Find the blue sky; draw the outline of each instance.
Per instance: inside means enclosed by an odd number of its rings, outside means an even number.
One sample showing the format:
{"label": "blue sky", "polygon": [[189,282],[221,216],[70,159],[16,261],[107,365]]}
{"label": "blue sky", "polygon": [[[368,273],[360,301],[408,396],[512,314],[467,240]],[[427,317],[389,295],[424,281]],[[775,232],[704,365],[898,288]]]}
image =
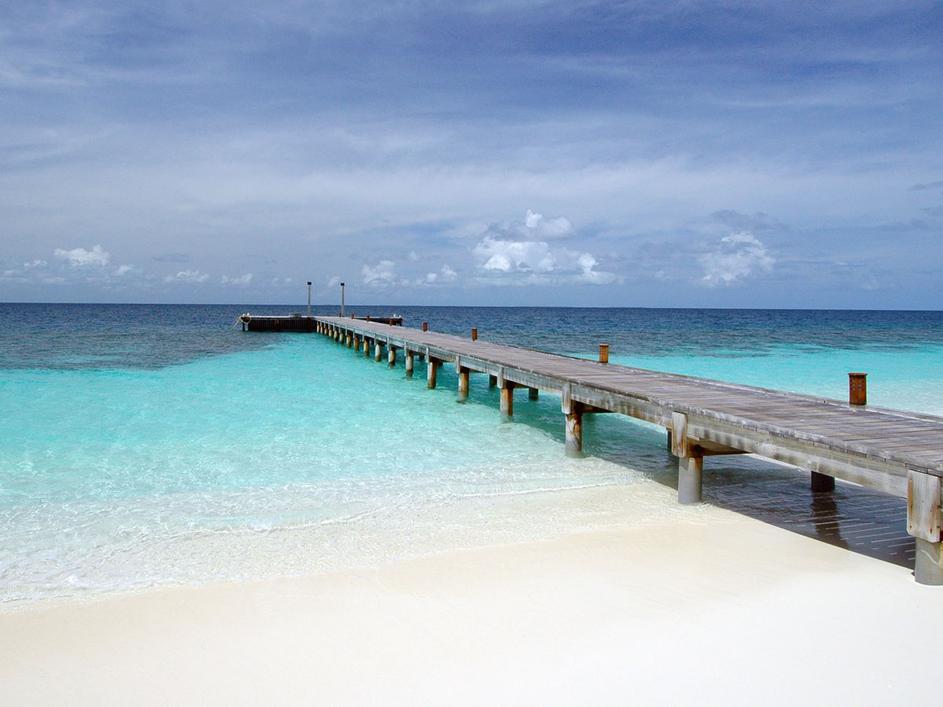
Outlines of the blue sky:
{"label": "blue sky", "polygon": [[0,301],[303,302],[305,280],[314,280],[316,301],[333,301],[341,278],[353,303],[662,306],[940,308],[943,265],[943,5],[937,2],[530,2],[210,2],[0,2]]}

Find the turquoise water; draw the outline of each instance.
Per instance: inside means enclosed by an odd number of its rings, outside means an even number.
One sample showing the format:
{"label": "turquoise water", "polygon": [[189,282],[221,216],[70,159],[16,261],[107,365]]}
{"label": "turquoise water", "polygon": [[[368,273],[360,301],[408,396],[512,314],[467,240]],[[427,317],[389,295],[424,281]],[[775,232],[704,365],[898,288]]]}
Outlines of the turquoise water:
{"label": "turquoise water", "polygon": [[[690,512],[669,503],[670,489],[651,482],[674,474],[661,431],[614,416],[591,417],[586,424],[587,459],[566,459],[558,398],[517,402],[514,424],[499,421],[496,391],[476,377],[468,403],[455,401],[455,374],[447,367],[436,391],[427,391],[420,364],[414,379],[315,335],[247,335],[227,327],[241,307],[143,310],[115,308],[53,310],[36,326],[36,312],[20,306],[6,318],[19,323],[0,345],[0,598],[7,602],[172,584],[307,573],[373,563],[449,548],[512,541]],[[847,370],[869,371],[871,400],[877,404],[943,414],[943,361],[939,319],[925,313],[889,327],[883,314],[870,339],[856,341],[857,349],[826,344],[821,331],[808,331],[814,346],[788,340],[772,325],[765,340],[743,326],[744,346],[698,350],[689,341],[641,346],[631,356],[620,352],[640,336],[628,328],[638,309],[586,316],[522,311],[424,310],[406,315],[432,321],[438,330],[464,331],[469,321],[497,323],[493,337],[566,352],[575,339],[586,356],[602,335],[617,342],[612,361],[835,397],[846,395]],[[596,491],[637,488],[632,519],[621,515],[626,508]],[[749,458],[722,462],[734,473],[762,464]],[[57,316],[72,328],[47,324]],[[575,337],[552,334],[569,326]],[[611,326],[600,335],[600,320]]]}

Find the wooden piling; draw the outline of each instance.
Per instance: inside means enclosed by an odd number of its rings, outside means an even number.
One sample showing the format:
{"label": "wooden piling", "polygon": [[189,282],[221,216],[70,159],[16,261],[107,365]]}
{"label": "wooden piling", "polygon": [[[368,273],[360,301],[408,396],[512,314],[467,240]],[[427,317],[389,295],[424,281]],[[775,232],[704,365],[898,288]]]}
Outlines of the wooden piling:
{"label": "wooden piling", "polygon": [[672,412],[672,453],[678,457],[678,499],[680,504],[691,504],[700,502],[702,498],[702,485],[703,451],[688,440],[687,417],[684,413]]}
{"label": "wooden piling", "polygon": [[565,423],[565,454],[570,457],[582,457],[583,443],[583,436],[582,419],[584,407],[581,403],[572,400],[570,386],[565,386],[561,393],[561,409],[564,415]]}
{"label": "wooden piling", "polygon": [[907,532],[916,539],[915,578],[918,583],[929,585],[943,585],[943,543],[941,543],[941,525],[943,525],[943,497],[941,477],[911,470],[908,472],[907,489],[908,497],[907,520]]}
{"label": "wooden piling", "polygon": [[396,363],[396,349],[393,345],[388,345],[388,364],[390,368],[395,367]]}
{"label": "wooden piling", "polygon": [[859,372],[849,372],[849,405],[863,406],[867,404],[867,373]]}
{"label": "wooden piling", "polygon": [[438,360],[427,356],[427,389],[435,389],[437,384],[437,370],[440,363]]}
{"label": "wooden piling", "polygon": [[495,387],[497,384],[497,376],[493,375],[489,375],[489,387]]}
{"label": "wooden piling", "polygon": [[502,419],[509,419],[513,417],[513,391],[515,387],[514,383],[501,377],[498,383],[500,390],[500,412]]}
{"label": "wooden piling", "polygon": [[414,373],[414,352],[407,348],[405,351],[405,372],[407,377],[412,377]]}
{"label": "wooden piling", "polygon": [[382,350],[383,346],[381,341],[377,340],[375,341],[374,356],[374,360],[379,363],[382,359]]}
{"label": "wooden piling", "polygon": [[458,398],[461,402],[467,400],[469,392],[470,382],[470,371],[467,367],[458,366]]}
{"label": "wooden piling", "polygon": [[833,491],[835,487],[835,479],[831,476],[813,471],[811,472],[811,490],[816,493]]}
{"label": "wooden piling", "polygon": [[371,352],[371,347],[370,340],[366,336],[363,341],[363,352],[365,357],[369,357]]}
{"label": "wooden piling", "polygon": [[531,386],[528,391],[528,396],[529,400],[537,400],[539,397],[539,390]]}

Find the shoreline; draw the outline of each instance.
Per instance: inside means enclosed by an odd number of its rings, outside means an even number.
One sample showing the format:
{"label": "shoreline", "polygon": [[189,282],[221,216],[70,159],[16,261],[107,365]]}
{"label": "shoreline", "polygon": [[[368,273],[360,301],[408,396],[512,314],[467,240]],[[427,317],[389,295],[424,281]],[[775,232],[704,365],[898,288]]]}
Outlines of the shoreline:
{"label": "shoreline", "polygon": [[[924,678],[935,668],[937,627],[943,626],[943,603],[938,589],[915,585],[909,569],[854,553],[729,511],[709,509],[709,516],[727,516],[722,523],[673,518],[647,525],[570,534],[551,539],[445,552],[375,568],[296,578],[159,589],[0,614],[0,700],[12,704],[96,704],[134,701],[138,704],[229,704],[317,702],[333,704],[443,702],[458,703],[519,702],[624,704],[631,695],[645,695],[645,702],[755,703],[758,695],[775,704],[843,699],[866,703],[936,699],[935,683]],[[736,689],[722,678],[732,670],[739,676]]]}

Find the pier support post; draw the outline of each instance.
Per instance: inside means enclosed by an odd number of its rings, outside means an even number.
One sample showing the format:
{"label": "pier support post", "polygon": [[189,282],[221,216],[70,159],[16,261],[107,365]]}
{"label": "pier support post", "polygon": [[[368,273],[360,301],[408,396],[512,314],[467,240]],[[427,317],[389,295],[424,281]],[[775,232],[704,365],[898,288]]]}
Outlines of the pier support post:
{"label": "pier support post", "polygon": [[933,475],[908,470],[908,512],[907,531],[916,539],[916,552],[914,573],[916,582],[927,585],[943,585],[943,543],[941,543],[941,485],[941,478]]}
{"label": "pier support post", "polygon": [[379,363],[382,359],[382,343],[376,339],[374,347],[374,360]]}
{"label": "pier support post", "polygon": [[515,387],[515,383],[505,380],[502,375],[497,382],[500,388],[500,411],[502,419],[508,420],[513,417],[513,391]]}
{"label": "pier support post", "polygon": [[497,384],[497,376],[493,375],[489,375],[489,387],[495,387]]}
{"label": "pier support post", "polygon": [[396,363],[396,348],[390,344],[388,347],[388,364],[390,368],[395,367]]}
{"label": "pier support post", "polygon": [[561,409],[565,418],[565,452],[568,457],[582,457],[583,437],[582,419],[584,407],[580,402],[572,401],[569,384],[561,391]]}
{"label": "pier support post", "polygon": [[356,353],[360,351],[361,345],[360,336],[356,333],[353,338],[353,347]]}
{"label": "pier support post", "polygon": [[834,477],[812,471],[811,474],[811,490],[814,492],[829,492],[834,490],[835,486],[835,481]]}
{"label": "pier support post", "polygon": [[672,433],[671,429],[666,429],[666,444],[667,444],[666,448],[669,453],[672,453],[673,449]]}
{"label": "pier support post", "polygon": [[458,373],[458,397],[459,401],[463,401],[467,400],[469,392],[470,376],[470,369],[457,365]]}
{"label": "pier support post", "polygon": [[348,332],[346,338],[346,344],[348,348],[352,348],[353,346],[353,336],[352,334]]}
{"label": "pier support post", "polygon": [[539,390],[536,388],[530,387],[528,391],[528,396],[529,400],[537,400],[539,397]]}
{"label": "pier support post", "polygon": [[702,486],[703,452],[690,441],[687,435],[687,415],[673,411],[671,436],[672,442],[672,454],[678,457],[678,499],[680,504],[692,504],[700,502],[702,498]]}
{"label": "pier support post", "polygon": [[437,384],[437,370],[440,363],[439,361],[427,355],[427,389],[435,389]]}
{"label": "pier support post", "polygon": [[696,456],[678,457],[679,474],[678,479],[678,499],[680,504],[692,504],[699,503],[702,499],[702,482],[703,456],[697,454]]}
{"label": "pier support post", "polygon": [[405,351],[405,370],[406,376],[411,378],[414,373],[414,354],[411,350],[407,349]]}
{"label": "pier support post", "polygon": [[363,352],[365,357],[368,357],[370,354],[370,340],[365,336],[363,340]]}

